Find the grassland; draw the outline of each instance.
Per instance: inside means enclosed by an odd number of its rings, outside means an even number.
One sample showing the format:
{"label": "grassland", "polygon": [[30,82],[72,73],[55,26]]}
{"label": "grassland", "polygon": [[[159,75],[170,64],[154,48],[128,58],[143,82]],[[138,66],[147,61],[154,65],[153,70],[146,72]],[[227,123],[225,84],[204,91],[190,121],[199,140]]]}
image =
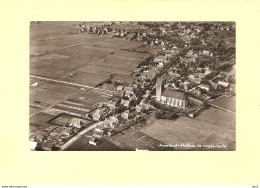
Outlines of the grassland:
{"label": "grassland", "polygon": [[212,102],[211,103],[213,104],[221,107],[232,111],[232,112],[236,112],[236,97],[234,96],[230,97],[222,97],[217,99]]}
{"label": "grassland", "polygon": [[89,142],[89,138],[83,136],[66,149],[66,151],[120,151],[121,149],[117,146],[109,141],[105,139],[102,139],[101,141],[102,143],[96,146],[90,145]]}
{"label": "grassland", "polygon": [[[222,149],[225,150],[235,150],[235,123],[236,119],[234,114],[230,113],[211,107],[200,114],[200,115],[193,119],[186,117],[181,117],[174,121],[170,120],[161,120],[153,119],[149,122],[149,126],[144,127],[141,132],[163,143],[168,144],[195,144],[195,145],[199,144],[203,145],[214,144],[226,144],[227,148]],[[175,148],[182,150],[188,150],[191,148]]]}
{"label": "grassland", "polygon": [[[30,104],[36,103],[34,102],[37,101],[41,102],[38,105],[47,107],[48,106],[54,105],[62,101],[67,99],[67,98],[76,94],[81,91],[77,88],[74,88],[61,85],[57,85],[55,84],[42,82],[37,80],[38,84],[37,86],[33,87],[31,85],[30,90]],[[37,81],[33,79],[32,78],[32,83]]]}
{"label": "grassland", "polygon": [[[30,68],[30,74],[54,79],[58,79],[85,85],[94,86],[108,79],[113,74],[129,75],[134,69],[139,62],[151,53],[155,52],[155,49],[143,48],[140,43],[111,37],[113,34],[104,35],[104,36],[93,34],[80,34],[76,33],[77,29],[72,25],[78,23],[71,23],[61,22],[53,24],[48,23],[32,24],[31,26],[30,45],[31,49],[30,53],[31,57]],[[73,77],[68,75],[73,74]]]}

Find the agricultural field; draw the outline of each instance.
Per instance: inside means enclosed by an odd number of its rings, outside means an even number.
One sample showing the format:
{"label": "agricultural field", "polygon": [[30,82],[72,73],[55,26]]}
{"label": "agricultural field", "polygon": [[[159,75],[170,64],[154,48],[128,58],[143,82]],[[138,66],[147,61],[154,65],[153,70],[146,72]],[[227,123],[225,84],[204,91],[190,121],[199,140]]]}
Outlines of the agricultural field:
{"label": "agricultural field", "polygon": [[98,103],[99,103],[103,101],[107,101],[111,99],[110,98],[106,93],[105,91],[95,90],[93,90],[89,89],[89,90],[82,92],[66,100],[65,103],[69,103],[80,104],[84,106],[81,108],[85,108],[91,110],[97,107]]}
{"label": "agricultural field", "polygon": [[109,141],[105,139],[102,139],[100,144],[96,146],[90,145],[89,142],[89,138],[83,136],[66,149],[66,151],[120,151],[121,149],[117,146]]}
{"label": "agricultural field", "polygon": [[36,130],[41,130],[41,131],[48,127],[48,126],[53,125],[47,122],[56,116],[54,116],[54,115],[42,112],[41,112],[35,115],[30,118],[30,127],[34,127],[38,129]]}
{"label": "agricultural field", "polygon": [[[235,150],[235,137],[236,139],[235,130],[235,125],[236,119],[235,114],[230,113],[211,107],[203,112],[193,119],[187,117],[181,116],[176,121],[168,120],[159,120],[154,118],[148,122],[149,126],[144,127],[141,132],[165,144],[172,144],[170,145],[179,144],[198,144],[202,145],[217,144],[226,144],[227,147],[219,150]],[[191,148],[179,147],[181,148],[176,148],[176,150],[188,150]],[[204,148],[193,148],[199,150]],[[213,148],[208,150],[214,150]],[[205,147],[204,150],[207,150]]]}
{"label": "agricultural field", "polygon": [[[31,47],[30,56],[30,74],[54,79],[58,79],[74,83],[87,85],[91,86],[95,86],[111,77],[112,74],[118,74],[127,75],[131,74],[137,64],[151,53],[154,53],[156,49],[142,47],[140,43],[133,41],[124,40],[116,38],[112,38],[110,34],[101,36],[99,35],[85,33],[81,34],[77,33],[78,29],[74,27],[78,22],[73,23],[59,22],[55,22],[55,24],[47,23],[31,24],[30,47]],[[104,24],[103,22],[93,23],[94,25]]]}
{"label": "agricultural field", "polygon": [[236,112],[236,96],[228,97],[224,97],[226,96],[219,98],[215,100],[212,102],[211,103],[213,104],[229,110],[233,112]]}
{"label": "agricultural field", "polygon": [[[35,103],[40,106],[45,107],[51,106],[59,103],[62,101],[67,99],[67,98],[76,94],[81,91],[77,88],[69,87],[67,86],[54,84],[52,83],[48,83],[40,81],[37,80],[38,84],[37,86],[30,86],[30,104],[35,104]],[[33,83],[37,81],[35,80],[31,82]]]}

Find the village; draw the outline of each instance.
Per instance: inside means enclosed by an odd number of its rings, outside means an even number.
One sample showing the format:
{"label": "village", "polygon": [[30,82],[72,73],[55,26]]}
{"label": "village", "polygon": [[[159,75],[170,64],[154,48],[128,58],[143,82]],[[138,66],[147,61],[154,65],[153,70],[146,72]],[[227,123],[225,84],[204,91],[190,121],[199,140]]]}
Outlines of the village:
{"label": "village", "polygon": [[[93,35],[111,35],[111,38],[117,38],[128,41],[136,41],[141,44],[145,48],[156,48],[156,53],[147,55],[140,61],[131,74],[132,79],[130,83],[125,83],[121,80],[110,77],[101,84],[96,87],[101,90],[105,90],[112,87],[107,93],[106,99],[98,102],[94,108],[90,110],[86,110],[74,101],[69,102],[74,109],[84,111],[84,113],[80,114],[69,112],[60,113],[47,117],[49,125],[43,132],[31,131],[30,140],[38,150],[64,150],[81,136],[83,135],[88,138],[88,144],[94,146],[102,145],[102,138],[111,137],[141,122],[145,122],[148,116],[153,113],[157,119],[164,119],[175,121],[181,116],[186,116],[191,119],[199,116],[202,111],[210,107],[213,107],[228,112],[232,111],[231,110],[213,102],[218,99],[234,97],[236,93],[235,85],[236,81],[235,68],[235,48],[231,42],[222,40],[221,32],[231,37],[235,37],[235,27],[234,23],[224,23],[176,22],[169,23],[165,22],[141,22],[129,23],[135,26],[130,29],[122,29],[124,22],[110,22],[110,23],[93,27],[86,24],[76,24],[74,27],[78,29],[78,34]],[[70,104],[63,104],[64,107]]]}

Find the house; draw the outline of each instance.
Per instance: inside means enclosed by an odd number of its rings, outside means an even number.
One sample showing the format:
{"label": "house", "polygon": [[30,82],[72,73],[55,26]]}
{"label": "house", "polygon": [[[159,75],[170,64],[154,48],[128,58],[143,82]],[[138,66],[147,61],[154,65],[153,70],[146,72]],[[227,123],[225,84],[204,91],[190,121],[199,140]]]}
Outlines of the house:
{"label": "house", "polygon": [[119,102],[120,104],[119,100],[111,101],[113,100],[105,102],[104,101],[104,105],[105,105],[111,109],[112,110],[119,106]]}
{"label": "house", "polygon": [[90,136],[96,138],[98,139],[102,137],[102,134],[97,132],[95,133],[94,133]]}
{"label": "house", "polygon": [[130,102],[131,101],[127,100],[122,99],[121,102],[122,105],[128,107],[129,107],[130,103]]}
{"label": "house", "polygon": [[216,90],[218,86],[218,84],[211,81],[210,83],[212,88],[212,89]]}
{"label": "house", "polygon": [[200,78],[195,78],[194,81],[195,83],[200,84],[201,80]]}
{"label": "house", "polygon": [[144,75],[145,78],[149,79],[153,79],[155,76],[157,72],[158,71],[156,71],[152,69],[153,70],[146,71],[141,74]]}
{"label": "house", "polygon": [[94,137],[91,137],[89,141],[89,145],[90,144],[95,146],[101,143],[101,141]]}
{"label": "house", "polygon": [[95,131],[101,133],[105,132],[104,131],[104,127],[100,125],[99,125],[95,127]]}
{"label": "house", "polygon": [[142,110],[143,110],[141,105],[136,105],[136,108],[135,108],[137,112],[142,112]]}
{"label": "house", "polygon": [[198,73],[198,77],[202,79],[203,78],[206,76],[205,73]]}
{"label": "house", "polygon": [[83,125],[83,124],[80,119],[76,118],[73,118],[69,123],[69,125],[77,128],[81,128]]}
{"label": "house", "polygon": [[130,117],[129,110],[127,110],[123,112],[122,111],[121,116],[123,118],[129,120]]}
{"label": "house", "polygon": [[193,55],[193,51],[191,50],[189,50],[186,54],[185,56],[188,57],[192,57]]}
{"label": "house", "polygon": [[163,62],[159,62],[158,67],[159,68],[163,68],[164,64]]}
{"label": "house", "polygon": [[211,73],[211,70],[207,69],[205,71],[205,75],[207,75]]}
{"label": "house", "polygon": [[97,121],[100,120],[104,119],[104,110],[102,109],[97,109],[93,115],[93,119]]}
{"label": "house", "polygon": [[133,94],[134,92],[134,88],[132,87],[126,87],[124,88],[125,94],[126,95]]}
{"label": "house", "polygon": [[44,140],[44,136],[40,134],[38,134],[38,136],[37,134],[35,138],[36,142],[42,142]]}
{"label": "house", "polygon": [[74,133],[74,129],[71,127],[67,127],[62,133],[62,135],[69,136],[70,136]]}
{"label": "house", "polygon": [[140,119],[141,116],[139,112],[135,111],[131,111],[129,115],[129,120],[138,121],[136,120]]}
{"label": "house", "polygon": [[211,90],[210,89],[210,87],[208,85],[202,84],[199,86],[202,90],[203,89],[207,91]]}
{"label": "house", "polygon": [[121,98],[125,95],[125,91],[123,90],[117,90],[115,94],[117,96],[121,97]]}
{"label": "house", "polygon": [[187,82],[187,81],[183,83],[183,88],[186,90],[188,90],[192,88],[194,83],[191,82]]}
{"label": "house", "polygon": [[209,56],[210,55],[210,51],[205,50],[201,52],[203,53],[201,54]]}
{"label": "house", "polygon": [[107,132],[107,136],[109,136],[109,137],[114,135],[115,134],[116,134],[115,130],[111,129],[113,130],[108,130]]}
{"label": "house", "polygon": [[221,85],[226,88],[227,86],[228,88],[229,84],[228,82],[218,81],[218,85]]}
{"label": "house", "polygon": [[138,113],[143,112],[144,112],[150,109],[149,105],[145,103],[142,102],[138,105],[136,105],[136,108],[135,108],[137,112],[140,112]]}
{"label": "house", "polygon": [[188,78],[192,80],[196,79],[195,78],[195,76],[193,75],[188,75]]}
{"label": "house", "polygon": [[109,117],[111,118],[105,120],[103,124],[105,128],[114,128],[119,125],[119,121],[117,117],[113,116]]}
{"label": "house", "polygon": [[111,128],[113,128],[119,124],[119,121],[117,117],[113,116],[112,115],[109,119],[109,124]]}
{"label": "house", "polygon": [[147,98],[150,94],[150,91],[148,90],[147,89],[145,95],[143,95],[143,98]]}
{"label": "house", "polygon": [[154,62],[158,62],[156,63],[160,62],[163,62],[167,60],[167,56],[165,56],[159,55],[161,56],[158,56],[154,58]]}
{"label": "house", "polygon": [[50,142],[43,142],[42,147],[45,151],[52,151],[54,148],[54,144]]}
{"label": "house", "polygon": [[117,91],[121,91],[125,88],[123,87],[125,86],[121,85],[117,87]]}
{"label": "house", "polygon": [[201,95],[201,91],[200,88],[194,87],[196,88],[194,88],[188,91],[191,93],[193,93],[199,96]]}

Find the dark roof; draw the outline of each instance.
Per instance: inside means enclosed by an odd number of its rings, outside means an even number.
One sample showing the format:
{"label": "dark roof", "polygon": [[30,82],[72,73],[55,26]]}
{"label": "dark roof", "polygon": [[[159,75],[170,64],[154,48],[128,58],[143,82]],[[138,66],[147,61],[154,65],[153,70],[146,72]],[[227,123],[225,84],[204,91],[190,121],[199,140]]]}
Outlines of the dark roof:
{"label": "dark roof", "polygon": [[169,88],[167,88],[163,91],[162,96],[164,96],[177,99],[181,100],[185,100],[186,98],[186,94]]}

